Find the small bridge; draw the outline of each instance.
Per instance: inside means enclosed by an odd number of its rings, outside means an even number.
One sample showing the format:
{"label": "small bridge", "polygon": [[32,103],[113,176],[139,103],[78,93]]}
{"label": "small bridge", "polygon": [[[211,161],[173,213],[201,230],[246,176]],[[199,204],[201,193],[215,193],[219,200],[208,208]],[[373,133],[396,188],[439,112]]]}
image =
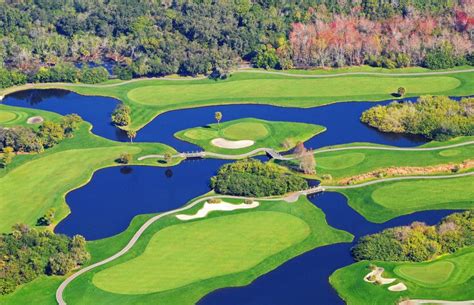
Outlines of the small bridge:
{"label": "small bridge", "polygon": [[318,193],[323,192],[325,191],[324,187],[320,186],[316,186],[309,188],[300,192],[303,195],[309,195]]}
{"label": "small bridge", "polygon": [[204,158],[206,154],[204,151],[200,151],[196,152],[185,152],[177,154],[176,156],[184,158]]}

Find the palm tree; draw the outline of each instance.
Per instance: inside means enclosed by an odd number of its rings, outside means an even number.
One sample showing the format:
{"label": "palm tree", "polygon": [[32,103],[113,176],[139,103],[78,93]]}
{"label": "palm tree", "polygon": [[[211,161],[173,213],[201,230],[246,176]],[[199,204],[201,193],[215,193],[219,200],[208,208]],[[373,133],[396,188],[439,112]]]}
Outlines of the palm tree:
{"label": "palm tree", "polygon": [[129,138],[131,143],[133,143],[133,139],[135,138],[137,134],[135,130],[128,130],[127,133],[128,138]]}
{"label": "palm tree", "polygon": [[221,119],[222,121],[222,113],[220,112],[215,112],[215,118],[217,122],[218,126],[218,129],[220,129],[220,124],[219,126]]}

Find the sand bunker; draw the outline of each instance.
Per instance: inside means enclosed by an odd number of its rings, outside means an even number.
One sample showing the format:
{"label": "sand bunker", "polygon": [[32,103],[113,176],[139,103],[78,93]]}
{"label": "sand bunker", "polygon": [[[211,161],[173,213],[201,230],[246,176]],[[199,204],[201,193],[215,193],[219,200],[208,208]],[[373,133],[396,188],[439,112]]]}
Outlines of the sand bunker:
{"label": "sand bunker", "polygon": [[389,288],[388,286],[388,290],[394,292],[398,292],[407,290],[407,288],[405,284],[403,283],[398,283],[398,284],[390,286]]}
{"label": "sand bunker", "polygon": [[196,214],[192,215],[180,214],[176,215],[177,218],[184,221],[194,219],[203,218],[207,216],[209,212],[216,211],[229,211],[241,209],[250,209],[258,207],[259,203],[256,201],[254,201],[250,204],[243,203],[241,204],[233,204],[225,202],[215,203],[211,203],[205,202],[203,206]]}
{"label": "sand bunker", "polygon": [[44,121],[43,117],[39,116],[33,116],[35,117],[31,117],[27,119],[27,124],[38,124],[43,122]]}
{"label": "sand bunker", "polygon": [[252,146],[255,142],[251,140],[243,140],[235,141],[227,140],[223,138],[216,138],[211,141],[211,144],[217,147],[229,149],[235,149],[244,148]]}
{"label": "sand bunker", "polygon": [[382,275],[383,271],[384,273],[384,268],[380,267],[378,267],[369,273],[364,277],[364,281],[371,283],[375,283],[376,282],[382,285],[394,283],[393,282],[397,279],[393,278],[383,278]]}

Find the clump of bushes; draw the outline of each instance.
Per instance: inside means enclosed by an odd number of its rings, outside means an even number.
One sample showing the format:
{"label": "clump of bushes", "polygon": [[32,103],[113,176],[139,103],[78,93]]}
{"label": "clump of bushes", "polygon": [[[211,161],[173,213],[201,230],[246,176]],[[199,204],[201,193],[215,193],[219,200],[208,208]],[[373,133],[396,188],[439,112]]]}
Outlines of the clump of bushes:
{"label": "clump of bushes", "polygon": [[116,161],[117,163],[124,164],[129,164],[132,160],[132,155],[128,153],[124,153],[119,156],[119,157]]}
{"label": "clump of bushes", "polygon": [[130,107],[124,104],[121,103],[117,105],[117,106],[114,110],[111,117],[113,123],[117,126],[126,126],[130,124],[131,123],[131,119],[130,114],[131,110]]}
{"label": "clump of bushes", "polygon": [[258,197],[277,195],[282,195],[286,193],[308,188],[306,180],[272,163],[262,163],[261,161],[252,159],[247,159],[223,165],[219,170],[216,176],[211,178],[211,185],[217,193],[231,195]]}
{"label": "clump of bushes", "polygon": [[49,275],[64,275],[89,260],[90,256],[86,248],[86,241],[82,236],[78,235],[71,238],[64,235],[57,235],[50,231],[46,230],[37,230],[24,224],[14,225],[12,233],[4,233],[0,234],[0,295],[8,294],[14,291],[18,285],[30,282],[39,276],[44,274]]}
{"label": "clump of bushes", "polygon": [[412,261],[417,262],[430,260],[440,255],[454,252],[461,248],[474,245],[474,211],[467,211],[465,212],[452,214],[444,218],[439,224],[432,226],[427,226],[425,223],[415,222],[408,226],[404,226],[387,229],[379,233],[362,237],[351,251],[355,260],[403,261]]}
{"label": "clump of bushes", "polygon": [[422,135],[429,139],[440,140],[446,140],[453,137],[474,135],[474,98],[465,98],[458,102],[447,97],[441,96],[436,97],[432,96],[425,96],[419,98],[416,103],[408,102],[394,102],[385,106],[378,105],[367,110],[361,115],[361,121],[384,132],[405,133]]}
{"label": "clump of bushes", "polygon": [[32,128],[20,126],[18,126],[11,128],[0,128],[0,149],[7,147],[11,147],[16,152],[40,152],[47,148],[52,147],[62,141],[63,139],[72,137],[74,132],[78,127],[80,122],[82,122],[82,118],[76,114],[71,114],[63,117],[58,122],[50,121],[44,121],[37,131]]}

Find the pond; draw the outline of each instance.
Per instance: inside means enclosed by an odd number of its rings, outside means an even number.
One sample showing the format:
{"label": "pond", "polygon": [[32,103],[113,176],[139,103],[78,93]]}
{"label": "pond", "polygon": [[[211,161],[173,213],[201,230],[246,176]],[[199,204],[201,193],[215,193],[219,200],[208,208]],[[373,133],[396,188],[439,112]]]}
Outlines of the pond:
{"label": "pond", "polygon": [[[180,207],[193,198],[209,191],[209,180],[221,165],[229,161],[205,159],[185,162],[170,168],[145,167],[139,166],[106,168],[96,172],[88,184],[69,193],[65,199],[71,208],[71,214],[56,227],[57,232],[69,235],[80,234],[91,240],[112,236],[124,230],[135,215],[162,212]],[[224,120],[252,117],[269,120],[289,121],[319,124],[327,127],[327,131],[309,140],[305,146],[312,148],[354,142],[368,142],[407,147],[423,144],[425,140],[418,137],[381,133],[361,123],[359,117],[363,111],[377,104],[386,104],[391,101],[377,103],[363,102],[341,103],[307,109],[289,108],[261,105],[234,105],[205,107],[167,112],[159,116],[138,132],[136,141],[165,143],[181,151],[199,150],[196,146],[174,138],[173,133],[184,129],[208,124],[214,122],[214,111],[222,111]],[[328,282],[329,275],[337,269],[354,262],[349,254],[352,243],[343,243],[319,248],[292,259],[276,269],[260,277],[248,286],[236,288],[224,288],[209,294],[200,301],[200,305],[224,304],[229,305],[286,305],[290,304],[307,305],[313,304],[334,305],[343,303]],[[4,99],[4,104],[47,110],[63,114],[76,113],[94,125],[93,132],[107,138],[120,141],[127,141],[126,135],[110,124],[110,115],[118,101],[111,98],[84,96],[62,90],[30,90],[11,94]],[[389,227],[408,224],[414,221],[423,221],[431,225],[453,211],[426,211],[400,217],[382,224],[370,223],[348,206],[345,197],[337,193],[326,192],[309,199],[325,212],[329,225],[353,233],[356,240],[365,234],[374,233]]]}

